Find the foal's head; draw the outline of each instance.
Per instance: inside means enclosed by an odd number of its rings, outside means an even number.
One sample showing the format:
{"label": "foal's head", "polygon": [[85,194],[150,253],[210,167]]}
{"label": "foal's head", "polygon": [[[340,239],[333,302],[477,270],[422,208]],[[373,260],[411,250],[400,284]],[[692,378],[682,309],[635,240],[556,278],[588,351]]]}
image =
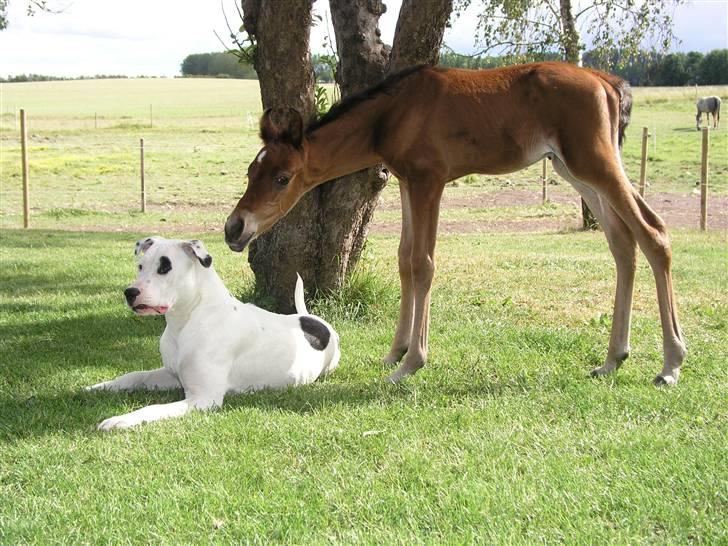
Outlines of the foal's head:
{"label": "foal's head", "polygon": [[303,178],[304,156],[304,129],[302,117],[297,111],[292,109],[267,109],[263,115],[260,124],[260,135],[265,145],[248,167],[248,186],[244,194],[228,218],[225,227],[225,239],[229,247],[234,251],[241,252],[250,241],[267,230],[291,209],[309,188]]}

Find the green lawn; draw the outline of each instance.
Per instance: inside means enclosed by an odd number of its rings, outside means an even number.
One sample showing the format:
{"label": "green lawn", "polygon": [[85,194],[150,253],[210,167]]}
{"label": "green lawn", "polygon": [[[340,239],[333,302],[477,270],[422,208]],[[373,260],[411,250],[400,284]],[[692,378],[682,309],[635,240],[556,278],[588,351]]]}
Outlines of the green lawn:
{"label": "green lawn", "polygon": [[[0,536],[1,544],[38,543],[418,543],[727,544],[728,468],[726,464],[728,328],[727,248],[724,233],[673,232],[675,286],[689,352],[678,387],[656,390],[650,380],[661,368],[661,344],[654,285],[644,259],[639,262],[631,356],[616,376],[594,381],[586,375],[605,356],[613,293],[613,265],[601,234],[503,234],[443,236],[438,246],[439,266],[433,296],[430,364],[403,386],[387,385],[378,358],[387,351],[397,309],[396,237],[371,237],[357,276],[343,295],[316,303],[313,309],[335,325],[342,339],[342,365],[325,381],[293,390],[228,397],[224,409],[108,435],[93,429],[104,418],[151,403],[178,399],[179,394],[83,393],[82,387],[129,371],[157,367],[162,318],[135,318],[124,307],[122,291],[135,276],[132,248],[140,233],[3,230],[0,247]],[[215,266],[234,294],[250,294],[252,279],[245,259],[226,250],[219,234],[198,233],[213,254]]]}
{"label": "green lawn", "polygon": [[[84,393],[83,387],[130,371],[159,367],[158,342],[164,319],[135,317],[126,310],[121,291],[134,279],[133,243],[148,234],[204,239],[230,291],[247,300],[253,282],[246,258],[230,252],[222,242],[221,224],[243,190],[245,169],[259,148],[256,125],[261,105],[256,81],[202,80],[115,80],[0,84],[0,543],[408,543],[728,544],[728,466],[725,461],[728,438],[728,244],[725,233],[672,230],[676,292],[689,352],[678,387],[658,390],[650,382],[661,368],[661,340],[654,285],[645,260],[641,259],[636,284],[631,357],[616,376],[596,381],[586,376],[605,356],[612,311],[615,269],[602,234],[581,232],[460,234],[440,236],[433,299],[429,365],[402,386],[387,386],[379,359],[388,351],[397,311],[396,236],[371,236],[356,275],[342,293],[309,305],[338,328],[342,344],[342,365],[327,380],[295,390],[229,397],[222,410],[108,435],[94,431],[101,419],[152,403],[177,400],[180,393]],[[635,105],[624,154],[629,175],[637,179],[642,125],[651,129],[648,193],[690,195],[698,178],[700,134],[694,129],[694,88],[635,90]],[[575,220],[577,213],[575,194],[566,184],[548,187],[553,196],[574,196],[547,204],[483,206],[494,193],[539,188],[536,167],[501,177],[468,176],[446,190],[443,225],[459,226],[492,221]],[[32,230],[22,232],[19,148],[16,111],[22,105],[29,113]],[[711,193],[728,196],[728,128],[711,131]],[[394,182],[385,189],[375,220],[396,224],[398,196]],[[149,213],[139,214],[139,141],[144,138]],[[728,95],[725,87],[698,89],[698,94]]]}

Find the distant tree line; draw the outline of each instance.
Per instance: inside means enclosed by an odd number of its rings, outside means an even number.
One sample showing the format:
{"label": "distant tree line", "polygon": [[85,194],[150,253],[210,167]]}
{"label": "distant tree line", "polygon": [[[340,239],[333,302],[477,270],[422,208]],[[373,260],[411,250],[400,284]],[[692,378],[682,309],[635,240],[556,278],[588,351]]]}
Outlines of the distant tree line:
{"label": "distant tree line", "polygon": [[[90,76],[68,77],[61,77],[38,74],[34,74],[24,74],[13,76],[9,76],[6,78],[0,76],[0,82],[7,83],[30,82],[53,81],[79,80],[102,79],[124,79],[129,77],[125,75],[98,75]],[[141,79],[149,76],[139,76]],[[156,76],[152,76],[151,78],[156,78]]]}
{"label": "distant tree line", "polygon": [[[184,77],[213,77],[247,79],[257,79],[257,75],[254,69],[250,64],[240,61],[239,58],[228,52],[212,52],[214,53],[192,54],[187,56],[182,62],[181,71]],[[333,67],[336,63],[331,55],[312,54],[312,62],[317,82],[330,83],[334,81],[334,74]]]}
{"label": "distant tree line", "polygon": [[257,75],[254,69],[251,65],[241,62],[237,57],[230,53],[224,52],[215,52],[211,53],[190,54],[183,61],[181,65],[181,71],[183,76],[188,77],[208,77],[225,78],[248,79],[257,79]]}
{"label": "distant tree line", "polygon": [[[615,52],[606,63],[598,61],[599,57],[589,50],[583,54],[583,65],[609,71],[626,79],[634,86],[671,86],[728,84],[728,49],[718,49],[705,54],[698,52],[659,54],[648,52],[641,52],[627,62],[619,52]],[[509,56],[493,56],[471,57],[443,50],[440,57],[440,64],[444,66],[477,69],[498,67],[513,64],[514,60]],[[533,56],[529,61],[561,60],[559,53],[547,53]]]}

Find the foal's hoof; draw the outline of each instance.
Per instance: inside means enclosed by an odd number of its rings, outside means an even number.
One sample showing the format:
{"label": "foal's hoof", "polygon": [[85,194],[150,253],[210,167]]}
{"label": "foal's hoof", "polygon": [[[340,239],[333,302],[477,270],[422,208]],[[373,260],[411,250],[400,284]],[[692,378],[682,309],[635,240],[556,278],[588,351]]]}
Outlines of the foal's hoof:
{"label": "foal's hoof", "polygon": [[602,366],[594,369],[590,373],[590,377],[595,378],[602,377],[614,373],[618,368],[618,366],[614,364],[606,364]]}
{"label": "foal's hoof", "polygon": [[653,381],[653,385],[657,387],[671,386],[675,386],[677,383],[677,375],[673,376],[665,375],[657,375]]}
{"label": "foal's hoof", "polygon": [[393,373],[385,379],[389,383],[394,384],[398,383],[407,377],[415,374],[420,368],[424,366],[424,362],[416,364],[412,364],[405,362]]}
{"label": "foal's hoof", "polygon": [[406,352],[406,349],[402,350],[393,350],[387,355],[382,359],[382,363],[386,365],[393,365],[398,363],[402,358]]}

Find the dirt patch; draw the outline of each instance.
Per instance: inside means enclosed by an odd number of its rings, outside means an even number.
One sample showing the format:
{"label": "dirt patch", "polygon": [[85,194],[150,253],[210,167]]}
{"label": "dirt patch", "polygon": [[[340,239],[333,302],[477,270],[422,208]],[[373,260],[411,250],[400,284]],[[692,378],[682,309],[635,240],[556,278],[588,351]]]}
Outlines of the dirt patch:
{"label": "dirt patch", "polygon": [[[555,218],[542,217],[486,220],[455,220],[441,219],[439,233],[452,234],[563,231],[579,230],[581,221],[578,196],[566,186],[550,186],[549,199],[551,203],[562,205],[573,205],[574,214]],[[222,232],[221,221],[196,221],[180,222],[172,218],[168,221],[147,221],[137,218],[109,223],[103,222],[81,226],[72,222],[58,221],[54,228],[81,231],[121,232],[125,231],[151,233],[169,231],[181,233]],[[440,209],[492,208],[541,205],[541,190],[514,188],[495,190],[484,188],[482,193],[465,194],[445,191]],[[698,193],[684,194],[655,193],[647,196],[647,202],[666,222],[668,227],[699,228],[700,197]],[[708,226],[712,230],[728,230],[728,196],[710,196],[709,201]],[[173,206],[164,202],[163,209],[176,214],[187,212],[219,212],[222,208],[219,204],[208,203],[194,204],[186,202],[181,202]],[[372,234],[399,234],[401,226],[400,220],[376,220],[369,226]],[[383,211],[399,210],[400,206],[397,201],[381,203],[378,210]]]}
{"label": "dirt patch", "polygon": [[[574,218],[543,218],[504,220],[478,220],[472,221],[456,220],[452,221],[444,220],[440,222],[439,232],[448,234],[457,233],[518,232],[565,231],[579,229],[581,225],[581,216],[575,213]],[[539,205],[542,199],[540,191],[521,189],[509,189],[499,191],[467,195],[452,195],[444,194],[441,209],[468,208],[510,207],[529,205]],[[699,194],[682,195],[678,194],[657,193],[646,197],[646,201],[665,221],[669,227],[699,228],[700,200]],[[728,230],[728,196],[709,196],[708,225],[712,230]],[[555,191],[550,189],[549,201],[558,204],[573,204],[577,212],[579,204],[578,196],[559,188]],[[382,234],[400,233],[400,221],[374,221],[371,226],[371,233]],[[399,210],[399,204],[388,203],[380,210]]]}

